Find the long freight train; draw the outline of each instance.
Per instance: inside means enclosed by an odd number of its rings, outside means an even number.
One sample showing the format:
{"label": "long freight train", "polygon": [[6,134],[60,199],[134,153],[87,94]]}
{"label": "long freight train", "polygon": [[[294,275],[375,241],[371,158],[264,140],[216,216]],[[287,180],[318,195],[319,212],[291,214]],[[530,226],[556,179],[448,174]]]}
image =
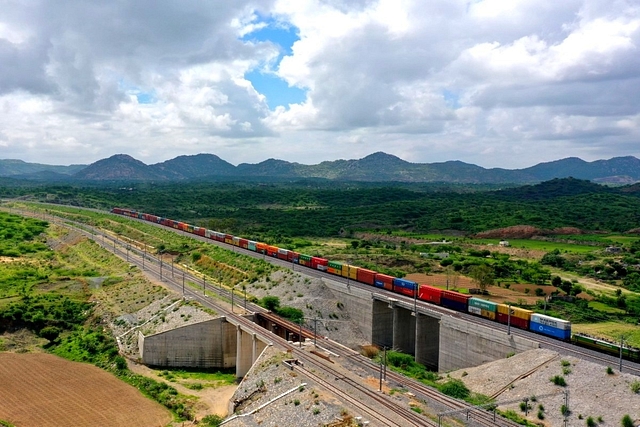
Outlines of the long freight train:
{"label": "long freight train", "polygon": [[[395,277],[341,262],[329,260],[321,257],[313,256],[219,232],[154,215],[117,207],[112,209],[112,213],[148,221],[231,245],[239,247],[313,269],[323,271],[369,285],[387,290],[461,312],[468,313],[526,330],[565,341],[572,341],[576,344],[617,356],[621,350],[618,345],[571,332],[571,323],[565,320],[533,312],[533,311],[490,301],[457,292],[426,285],[421,285],[409,280]],[[640,363],[640,349],[623,346],[622,357]]]}

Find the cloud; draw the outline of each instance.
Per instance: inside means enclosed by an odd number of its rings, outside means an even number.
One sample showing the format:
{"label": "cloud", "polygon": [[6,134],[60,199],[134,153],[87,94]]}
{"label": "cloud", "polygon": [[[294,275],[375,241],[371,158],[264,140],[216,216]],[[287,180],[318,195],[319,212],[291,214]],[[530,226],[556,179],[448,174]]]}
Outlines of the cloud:
{"label": "cloud", "polygon": [[[364,156],[375,151],[386,151],[412,161],[426,162],[459,159],[483,165],[522,167],[559,157],[578,156],[588,160],[619,155],[638,155],[640,67],[640,8],[633,1],[575,0],[454,1],[380,0],[250,0],[205,2],[166,0],[96,3],[77,0],[0,0],[0,132],[3,155],[41,162],[86,163],[123,151],[152,163],[183,154],[212,152],[234,163],[257,162],[272,157],[305,163]],[[269,76],[258,83],[257,75]]]}

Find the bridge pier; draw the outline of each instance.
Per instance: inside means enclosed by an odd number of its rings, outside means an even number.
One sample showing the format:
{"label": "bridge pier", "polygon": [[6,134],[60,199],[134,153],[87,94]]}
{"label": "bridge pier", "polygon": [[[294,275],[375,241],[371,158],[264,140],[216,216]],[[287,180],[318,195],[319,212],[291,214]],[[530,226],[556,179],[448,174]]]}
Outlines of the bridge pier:
{"label": "bridge pier", "polygon": [[412,314],[412,312],[402,307],[394,306],[393,311],[393,349],[406,354],[415,355],[416,339],[416,318]]}
{"label": "bridge pier", "polygon": [[394,312],[389,306],[389,302],[373,299],[372,302],[372,316],[371,320],[372,340],[372,344],[381,347],[391,348],[393,345],[393,338],[394,332],[393,328]]}
{"label": "bridge pier", "polygon": [[434,371],[438,371],[439,367],[439,359],[440,347],[439,343],[440,337],[440,324],[439,319],[429,316],[423,314],[418,312],[415,319],[415,361]]}
{"label": "bridge pier", "polygon": [[249,333],[243,330],[238,324],[236,333],[237,341],[236,366],[236,377],[240,378],[245,376],[255,362],[258,356],[267,345],[267,344],[258,339],[255,333]]}

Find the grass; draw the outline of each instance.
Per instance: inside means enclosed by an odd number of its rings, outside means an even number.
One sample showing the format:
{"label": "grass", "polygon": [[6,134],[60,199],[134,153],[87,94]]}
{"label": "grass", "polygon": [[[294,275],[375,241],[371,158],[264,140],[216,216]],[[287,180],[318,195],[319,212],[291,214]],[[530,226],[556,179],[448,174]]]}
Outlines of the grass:
{"label": "grass", "polygon": [[235,374],[235,370],[221,370],[209,369],[205,370],[197,369],[174,369],[166,368],[159,372],[158,375],[167,379],[174,380],[200,381],[205,383],[202,387],[217,387],[235,384],[236,379]]}
{"label": "grass", "polygon": [[625,336],[625,342],[631,346],[640,348],[640,326],[628,323],[608,322],[601,322],[603,323],[587,324],[573,324],[572,327],[573,332],[578,333],[585,333],[590,335],[607,339],[616,342],[620,340],[621,334]]}
{"label": "grass", "polygon": [[614,307],[609,306],[601,302],[597,301],[590,301],[588,304],[589,308],[599,311],[612,314],[625,314],[625,311],[621,309]]}
{"label": "grass", "polygon": [[[593,252],[601,248],[588,245],[584,245],[558,242],[554,242],[538,240],[518,239],[508,239],[510,246],[516,248],[549,252],[557,249],[561,252],[586,253]],[[474,243],[499,245],[499,239],[479,239],[473,241]]]}

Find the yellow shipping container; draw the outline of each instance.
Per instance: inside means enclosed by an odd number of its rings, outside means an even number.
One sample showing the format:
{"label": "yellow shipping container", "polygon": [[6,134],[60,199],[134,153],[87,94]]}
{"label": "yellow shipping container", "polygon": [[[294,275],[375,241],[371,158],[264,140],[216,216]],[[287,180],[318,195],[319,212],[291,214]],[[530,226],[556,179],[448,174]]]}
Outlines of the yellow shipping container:
{"label": "yellow shipping container", "polygon": [[[511,306],[511,316],[519,318],[526,320],[530,320],[531,315],[533,311],[513,306]],[[504,304],[498,304],[497,308],[497,312],[502,314],[509,315],[509,307]]]}
{"label": "yellow shipping container", "polygon": [[496,313],[492,311],[482,309],[481,312],[481,316],[489,319],[494,320],[496,319]]}
{"label": "yellow shipping container", "polygon": [[357,280],[357,272],[359,268],[358,267],[346,264],[342,264],[342,270],[341,275],[344,277],[349,277],[349,279]]}

